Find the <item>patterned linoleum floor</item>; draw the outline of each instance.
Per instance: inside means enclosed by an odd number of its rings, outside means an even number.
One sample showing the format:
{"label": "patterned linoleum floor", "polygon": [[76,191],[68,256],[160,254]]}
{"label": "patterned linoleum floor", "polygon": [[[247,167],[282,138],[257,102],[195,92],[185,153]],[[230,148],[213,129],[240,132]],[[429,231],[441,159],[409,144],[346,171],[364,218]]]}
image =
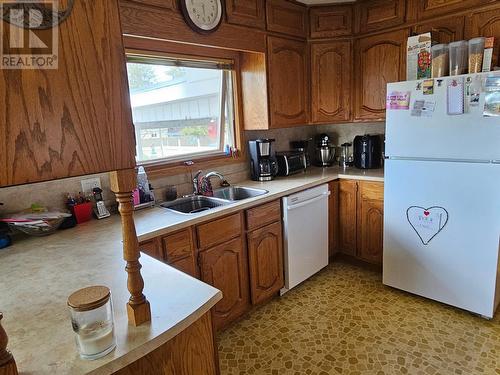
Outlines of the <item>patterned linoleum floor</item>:
{"label": "patterned linoleum floor", "polygon": [[443,375],[454,374],[473,375],[477,374],[500,375],[500,312],[490,322],[463,311],[383,286],[381,282],[382,274],[344,263],[334,263],[292,291],[256,309],[218,335],[221,375],[244,374],[351,374],[406,374]]}

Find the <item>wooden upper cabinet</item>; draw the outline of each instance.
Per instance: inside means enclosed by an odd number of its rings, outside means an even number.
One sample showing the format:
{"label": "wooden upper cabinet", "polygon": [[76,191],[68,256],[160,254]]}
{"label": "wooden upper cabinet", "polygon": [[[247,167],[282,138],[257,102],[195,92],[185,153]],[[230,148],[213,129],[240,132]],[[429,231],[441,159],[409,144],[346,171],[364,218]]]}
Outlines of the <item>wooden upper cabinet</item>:
{"label": "wooden upper cabinet", "polygon": [[339,240],[338,247],[340,252],[350,255],[356,256],[357,248],[357,182],[353,180],[341,180],[339,184],[339,195],[338,202],[339,206],[338,210],[339,222]]}
{"label": "wooden upper cabinet", "polygon": [[275,37],[268,37],[268,80],[270,123],[270,127],[286,127],[307,124],[308,120],[309,94],[309,76],[308,63],[307,44],[304,42]]}
{"label": "wooden upper cabinet", "polygon": [[417,17],[419,20],[426,19],[438,16],[447,15],[454,11],[458,11],[468,9],[470,9],[493,1],[491,0],[416,0],[417,8]]}
{"label": "wooden upper cabinet", "polygon": [[267,28],[269,31],[281,33],[299,37],[306,38],[308,32],[307,13],[307,7],[284,0],[266,0]]}
{"label": "wooden upper cabinet", "polygon": [[251,297],[253,304],[257,304],[269,299],[279,291],[284,285],[283,250],[282,227],[280,221],[274,223],[248,233],[247,237],[248,247]]}
{"label": "wooden upper cabinet", "polygon": [[265,0],[225,0],[226,10],[226,15],[228,23],[242,25],[261,29],[265,29]]}
{"label": "wooden upper cabinet", "polygon": [[232,240],[222,244],[200,252],[200,261],[201,279],[209,284],[222,291],[223,295],[223,299],[216,304],[212,309],[214,326],[219,329],[240,316],[248,310],[250,306],[247,255],[246,248],[241,237]]}
{"label": "wooden upper cabinet", "polygon": [[358,257],[371,263],[378,264],[382,264],[383,246],[383,183],[373,182],[367,182],[363,181],[358,183],[359,188],[358,193],[358,242],[359,246],[358,251]]}
{"label": "wooden upper cabinet", "polygon": [[350,35],[352,33],[353,9],[352,5],[340,5],[336,6],[323,6],[310,8],[310,34],[311,38],[325,38]]}
{"label": "wooden upper cabinet", "polygon": [[495,46],[494,51],[497,53],[493,56],[492,63],[492,67],[496,66],[500,66],[500,8],[488,10],[473,13],[467,17],[466,33],[465,37],[468,39],[480,36],[488,37],[493,36],[495,39]]}
{"label": "wooden upper cabinet", "polygon": [[[135,167],[135,141],[130,108],[125,59],[117,0],[100,1],[76,1],[69,17],[57,27],[58,41],[57,69],[0,69],[0,186],[15,185]],[[9,41],[9,24],[3,21],[4,41]]]}
{"label": "wooden upper cabinet", "polygon": [[355,82],[354,119],[360,121],[380,121],[385,119],[386,91],[386,83],[402,81],[406,79],[406,42],[409,33],[407,29],[403,29],[395,31],[361,38],[356,41],[355,48],[355,57],[354,61],[355,71]]}
{"label": "wooden upper cabinet", "polygon": [[339,42],[313,42],[311,45],[311,123],[327,123],[350,120],[351,74],[351,41],[341,41]]}
{"label": "wooden upper cabinet", "polygon": [[400,25],[405,22],[406,0],[369,0],[369,1],[356,2],[355,10],[357,19],[357,30],[361,33],[372,31],[376,31],[381,29]]}
{"label": "wooden upper cabinet", "polygon": [[444,43],[448,44],[451,42],[461,40],[463,39],[464,31],[464,17],[462,16],[450,17],[452,18],[439,19],[421,24],[415,26],[413,30],[416,34],[420,34],[428,32],[431,32],[432,37],[432,41],[438,43]]}

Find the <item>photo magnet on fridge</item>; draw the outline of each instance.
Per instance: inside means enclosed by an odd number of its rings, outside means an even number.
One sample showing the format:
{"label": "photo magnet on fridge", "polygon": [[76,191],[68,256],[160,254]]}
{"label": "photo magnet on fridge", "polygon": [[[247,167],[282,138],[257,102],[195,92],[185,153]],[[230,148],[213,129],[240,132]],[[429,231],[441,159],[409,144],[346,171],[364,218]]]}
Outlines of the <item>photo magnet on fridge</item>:
{"label": "photo magnet on fridge", "polygon": [[434,94],[434,80],[432,79],[427,79],[429,80],[424,80],[423,85],[423,94],[426,95],[430,95]]}

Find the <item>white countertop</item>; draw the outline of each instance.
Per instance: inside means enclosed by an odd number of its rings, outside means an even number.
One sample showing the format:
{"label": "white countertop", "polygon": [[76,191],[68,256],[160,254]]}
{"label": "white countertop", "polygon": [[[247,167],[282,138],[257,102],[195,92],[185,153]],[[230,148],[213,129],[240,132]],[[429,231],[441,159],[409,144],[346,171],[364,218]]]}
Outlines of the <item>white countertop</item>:
{"label": "white countertop", "polygon": [[143,241],[193,225],[223,216],[257,205],[261,204],[325,183],[338,179],[351,179],[384,182],[384,169],[363,170],[354,168],[343,169],[338,167],[323,168],[311,167],[305,172],[285,177],[280,177],[268,182],[259,182],[248,180],[235,185],[264,189],[269,193],[256,197],[247,199],[192,215],[177,213],[158,207],[150,208],[138,211],[134,214],[139,241]]}
{"label": "white countertop", "polygon": [[[152,321],[138,327],[128,326],[126,306],[129,296],[126,279],[125,264],[122,255],[120,217],[116,215],[102,221],[95,220],[47,237],[22,239],[9,248],[0,251],[0,309],[4,314],[3,324],[9,336],[9,347],[15,358],[21,374],[110,374],[143,356],[165,343],[197,320],[222,298],[222,292],[146,255],[141,256],[142,270],[145,286],[144,292],[151,305]],[[89,285],[106,285],[111,289],[114,311],[117,346],[113,353],[94,361],[81,360],[77,353],[68,308],[66,304],[67,298],[73,291]]]}

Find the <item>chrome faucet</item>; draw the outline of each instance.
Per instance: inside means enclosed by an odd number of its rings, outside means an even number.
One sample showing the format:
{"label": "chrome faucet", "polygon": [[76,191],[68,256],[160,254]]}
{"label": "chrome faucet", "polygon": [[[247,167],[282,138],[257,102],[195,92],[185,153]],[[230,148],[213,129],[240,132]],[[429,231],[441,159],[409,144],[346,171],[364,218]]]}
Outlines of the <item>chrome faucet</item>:
{"label": "chrome faucet", "polygon": [[204,176],[201,176],[202,171],[200,169],[195,175],[193,179],[193,195],[202,195],[213,196],[213,191],[212,186],[209,178],[215,177],[219,178],[221,187],[225,187],[230,186],[229,182],[227,181],[221,173],[214,171],[208,173]]}

